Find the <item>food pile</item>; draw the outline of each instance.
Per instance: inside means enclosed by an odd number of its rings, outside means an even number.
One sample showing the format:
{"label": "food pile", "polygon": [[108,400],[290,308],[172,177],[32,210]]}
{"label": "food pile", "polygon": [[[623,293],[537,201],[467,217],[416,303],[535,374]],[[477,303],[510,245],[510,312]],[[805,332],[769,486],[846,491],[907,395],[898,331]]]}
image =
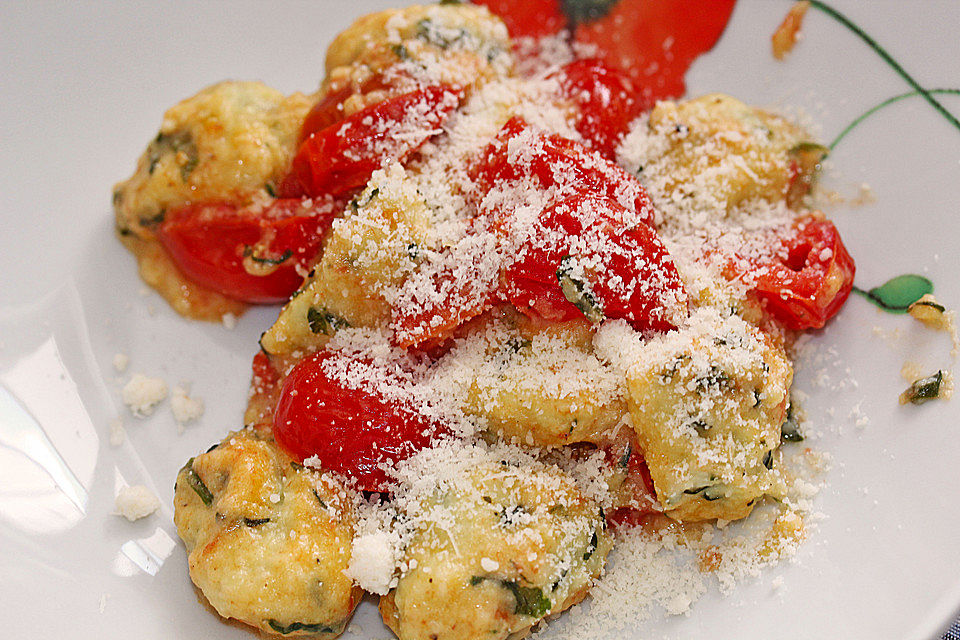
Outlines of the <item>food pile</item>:
{"label": "food pile", "polygon": [[[328,50],[326,79],[316,94],[285,96],[257,82],[220,82],[170,109],[132,176],[113,192],[118,233],[137,257],[142,277],[185,316],[216,320],[253,304],[285,303],[260,340],[244,427],[186,463],[176,480],[176,524],[189,552],[190,577],[217,612],[273,635],[331,637],[343,632],[364,591],[379,595],[382,619],[401,639],[514,638],[588,595],[621,531],[665,521],[687,523],[744,519],[760,502],[772,499],[790,509],[792,476],[783,468],[781,442],[800,438],[791,414],[792,363],[786,351],[799,330],[823,327],[850,293],[855,267],[831,222],[804,204],[823,152],[798,126],[719,93],[679,102],[657,99],[682,93],[682,73],[696,54],[690,44],[660,76],[625,69],[603,26],[621,7],[604,14],[556,13],[528,21],[501,2],[484,3],[506,15],[507,24],[483,6],[445,2],[367,15],[337,37]],[[721,32],[732,3],[724,2],[725,15],[706,37],[708,49]],[[643,48],[658,35],[630,40]]]}

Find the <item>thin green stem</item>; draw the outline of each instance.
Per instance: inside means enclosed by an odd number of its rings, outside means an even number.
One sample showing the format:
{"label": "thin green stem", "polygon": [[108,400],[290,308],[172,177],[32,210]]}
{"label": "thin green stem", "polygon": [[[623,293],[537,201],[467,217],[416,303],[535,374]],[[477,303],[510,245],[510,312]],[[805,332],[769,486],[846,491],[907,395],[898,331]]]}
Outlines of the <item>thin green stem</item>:
{"label": "thin green stem", "polygon": [[838,21],[858,36],[869,46],[920,95],[956,128],[960,131],[960,121],[930,94],[932,93],[925,89],[871,37],[841,13],[821,0],[810,0],[811,5]]}
{"label": "thin green stem", "polygon": [[[923,95],[919,92],[915,91],[910,91],[884,100],[862,114],[845,127],[834,139],[828,146],[832,151],[838,143],[853,129],[869,116],[887,106],[907,98]],[[932,95],[960,95],[960,89],[931,89],[926,92]]]}

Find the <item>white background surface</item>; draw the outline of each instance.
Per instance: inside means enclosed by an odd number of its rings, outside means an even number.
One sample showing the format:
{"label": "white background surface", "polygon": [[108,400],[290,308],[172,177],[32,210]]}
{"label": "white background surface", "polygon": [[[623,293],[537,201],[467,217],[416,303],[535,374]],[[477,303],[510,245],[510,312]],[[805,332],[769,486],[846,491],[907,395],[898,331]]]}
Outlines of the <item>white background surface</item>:
{"label": "white background surface", "polygon": [[[223,78],[259,79],[284,91],[312,91],[322,79],[325,45],[355,17],[390,4],[372,0],[318,2],[129,4],[3,3],[0,14],[0,382],[20,398],[17,410],[0,387],[0,602],[6,612],[3,637],[139,638],[248,638],[248,633],[222,623],[196,602],[172,522],[172,483],[182,462],[240,424],[255,340],[276,314],[274,309],[259,309],[242,318],[236,330],[180,320],[155,293],[142,294],[133,259],[113,237],[110,193],[113,183],[129,175],[167,106]],[[724,599],[712,591],[685,617],[643,625],[635,638],[932,638],[960,605],[960,400],[899,408],[900,368],[906,359],[920,359],[931,370],[950,363],[946,341],[902,316],[885,316],[856,296],[816,341],[824,361],[798,376],[820,436],[814,446],[832,452],[835,464],[818,504],[826,517],[796,563],[779,566]],[[850,196],[865,181],[876,191],[875,203],[831,212],[858,264],[857,284],[867,289],[903,272],[924,273],[934,281],[939,298],[953,308],[960,306],[957,243],[960,221],[960,134],[920,99],[909,99],[872,118],[851,134],[833,154],[829,185]],[[696,64],[687,80],[692,94],[720,90],[755,104],[798,109],[812,117],[828,141],[863,110],[909,87],[857,38],[817,11],[809,12],[802,42],[786,63],[776,63],[769,54],[769,38],[790,2],[741,0],[719,47]],[[960,2],[835,2],[927,87],[960,86]],[[125,413],[117,393],[128,376],[115,373],[110,361],[117,351],[130,355],[131,370],[188,382],[208,406],[203,419],[180,436],[166,405],[147,421],[124,416],[129,441],[118,449],[108,446],[109,420]],[[112,515],[114,489],[123,483],[151,485],[165,505],[159,514],[133,524]],[[386,637],[371,602],[365,602],[356,618],[367,637]],[[824,365],[830,381],[823,387],[811,382]],[[875,335],[874,326],[902,336],[890,341]],[[942,101],[960,113],[960,99],[945,97]],[[857,406],[870,422],[857,429]],[[44,426],[47,445],[29,416]]]}

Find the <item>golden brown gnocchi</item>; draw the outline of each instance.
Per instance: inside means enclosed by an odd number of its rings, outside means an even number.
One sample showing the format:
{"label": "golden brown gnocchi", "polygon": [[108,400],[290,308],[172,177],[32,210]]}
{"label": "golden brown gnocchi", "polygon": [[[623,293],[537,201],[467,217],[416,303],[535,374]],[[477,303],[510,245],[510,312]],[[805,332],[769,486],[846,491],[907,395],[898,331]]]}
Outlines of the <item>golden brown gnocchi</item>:
{"label": "golden brown gnocchi", "polygon": [[188,549],[190,577],[220,616],[239,620],[266,633],[288,636],[334,637],[342,632],[362,594],[343,573],[349,562],[355,515],[353,506],[342,485],[319,472],[295,464],[272,443],[243,430],[231,435],[210,451],[192,458],[178,475],[175,494],[175,523]]}
{"label": "golden brown gnocchi", "polygon": [[392,591],[381,599],[380,609],[386,624],[403,640],[434,638],[441,640],[521,637],[544,616],[561,612],[584,598],[593,579],[598,576],[612,543],[600,506],[583,496],[571,479],[556,469],[530,461],[499,461],[487,458],[447,475],[443,484],[406,504],[404,515],[415,523],[402,559],[407,568]]}

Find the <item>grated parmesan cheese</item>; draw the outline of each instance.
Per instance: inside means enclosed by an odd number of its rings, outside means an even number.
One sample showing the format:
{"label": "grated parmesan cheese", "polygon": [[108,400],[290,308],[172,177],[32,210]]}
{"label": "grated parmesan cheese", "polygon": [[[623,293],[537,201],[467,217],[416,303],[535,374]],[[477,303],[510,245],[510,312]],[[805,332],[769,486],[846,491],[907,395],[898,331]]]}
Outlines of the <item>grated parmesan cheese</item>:
{"label": "grated parmesan cheese", "polygon": [[396,583],[395,572],[397,565],[396,549],[390,535],[382,531],[375,532],[354,538],[351,550],[351,557],[346,573],[354,582],[368,592],[384,596]]}
{"label": "grated parmesan cheese", "polygon": [[173,416],[179,427],[191,422],[199,419],[204,413],[204,404],[202,399],[198,398],[194,398],[189,395],[189,384],[184,383],[174,387],[171,396],[170,405]]}
{"label": "grated parmesan cheese", "polygon": [[124,372],[127,368],[129,364],[129,358],[126,354],[122,353],[116,353],[113,358],[112,363],[115,370],[119,373]]}
{"label": "grated parmesan cheese", "polygon": [[150,515],[159,509],[160,503],[156,496],[144,485],[124,486],[118,493],[115,499],[117,514],[132,522]]}
{"label": "grated parmesan cheese", "polygon": [[132,414],[137,417],[144,417],[152,414],[154,407],[167,397],[168,389],[165,381],[159,378],[153,378],[136,372],[123,388],[121,393],[123,401],[127,406]]}

